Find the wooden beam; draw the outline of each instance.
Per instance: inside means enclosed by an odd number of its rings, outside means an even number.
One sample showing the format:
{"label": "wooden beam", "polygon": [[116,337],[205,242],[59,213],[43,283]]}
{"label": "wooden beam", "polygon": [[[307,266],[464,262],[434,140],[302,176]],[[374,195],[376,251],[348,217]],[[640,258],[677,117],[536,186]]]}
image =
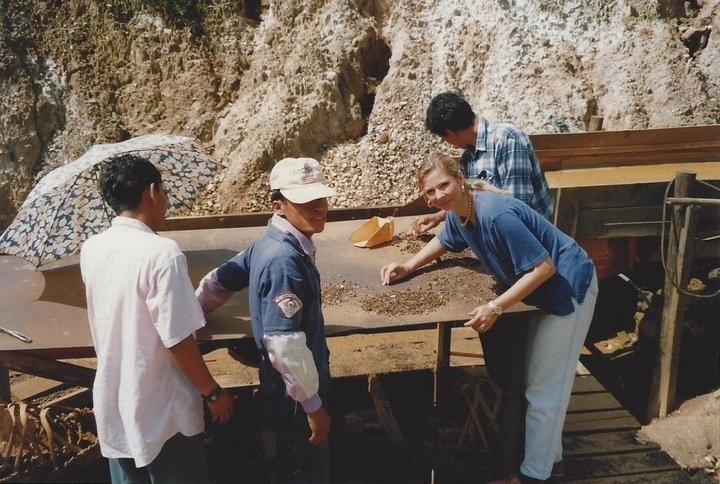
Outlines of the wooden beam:
{"label": "wooden beam", "polygon": [[0,361],[6,368],[24,373],[38,376],[74,385],[91,388],[95,377],[95,370],[51,359],[47,359],[17,352],[0,352]]}
{"label": "wooden beam", "polygon": [[544,170],[549,171],[596,167],[610,167],[667,163],[682,163],[720,160],[720,125],[710,125],[675,128],[559,134],[530,135],[530,139]]}
{"label": "wooden beam", "polygon": [[604,238],[619,237],[658,236],[661,230],[662,210],[661,205],[655,206],[642,206],[601,209],[581,209],[577,219],[576,238]]}
{"label": "wooden beam", "polygon": [[717,161],[720,154],[720,140],[702,143],[678,143],[671,145],[608,146],[584,148],[558,148],[538,151],[537,155],[544,170],[550,171],[585,168],[647,165],[652,164],[711,161]]}
{"label": "wooden beam", "polygon": [[576,237],[580,202],[580,190],[572,188],[557,188],[556,205],[554,217],[554,223],[561,231],[574,238]]}
{"label": "wooden beam", "polygon": [[11,399],[10,381],[9,376],[9,371],[6,365],[0,364],[0,401],[7,403],[10,403]]}
{"label": "wooden beam", "polygon": [[[164,231],[172,231],[245,227],[252,227],[265,226],[272,216],[272,212],[255,212],[251,213],[228,214],[199,216],[169,217],[165,222]],[[328,211],[327,220],[332,221],[359,220],[366,219],[376,216],[384,217],[393,216],[404,216],[417,215],[437,211],[427,206],[423,198],[419,197],[403,206],[382,206],[332,209]]]}
{"label": "wooden beam", "polygon": [[[684,480],[677,480],[677,472],[681,470],[676,462],[666,453],[660,450],[654,451],[628,454],[582,457],[570,460],[566,464],[566,476],[572,476],[573,480],[587,479],[588,483],[608,482],[619,483],[632,483],[645,482],[652,483],[689,482]],[[660,476],[665,472],[671,472],[675,480],[663,481]],[[652,476],[649,480],[643,481],[642,476]],[[607,477],[607,481],[602,480]]]}
{"label": "wooden beam", "polygon": [[606,455],[613,453],[619,454],[634,453],[660,450],[660,447],[654,443],[646,443],[638,441],[636,432],[631,430],[626,430],[622,431],[602,431],[585,434],[563,435],[563,453],[565,458],[572,457],[572,458],[597,456]]}
{"label": "wooden beam", "polygon": [[[681,206],[673,205],[672,223],[669,231],[666,262],[666,273],[663,293],[664,297],[663,312],[659,334],[658,351],[656,367],[652,377],[648,411],[648,417],[663,417],[676,408],[676,389],[679,353],[686,301],[686,297],[681,291],[687,287],[690,262],[693,256],[693,245],[696,229],[696,208],[691,206]],[[676,177],[674,192],[675,197],[681,198],[689,196],[692,187],[695,182],[695,173],[679,172]]]}
{"label": "wooden beam", "polygon": [[437,344],[434,385],[433,400],[436,404],[441,400],[444,392],[447,372],[449,366],[450,360],[451,332],[452,326],[448,324],[437,323]]}
{"label": "wooden beam", "polygon": [[531,141],[536,151],[541,150],[554,149],[560,146],[571,148],[599,147],[617,145],[663,145],[681,143],[705,142],[715,140],[720,140],[720,124],[709,125],[667,128],[593,132],[585,133],[551,134],[530,134]]}

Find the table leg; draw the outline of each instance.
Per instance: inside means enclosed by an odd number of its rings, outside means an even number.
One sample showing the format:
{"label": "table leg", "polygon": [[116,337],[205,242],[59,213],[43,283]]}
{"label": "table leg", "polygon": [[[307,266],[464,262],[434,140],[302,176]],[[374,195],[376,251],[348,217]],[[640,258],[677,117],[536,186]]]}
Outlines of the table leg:
{"label": "table leg", "polygon": [[437,404],[445,387],[445,380],[450,361],[451,325],[447,324],[437,323],[437,349],[435,370],[433,402]]}
{"label": "table leg", "polygon": [[9,370],[5,364],[0,364],[0,401],[3,401],[9,404],[12,398],[10,388]]}

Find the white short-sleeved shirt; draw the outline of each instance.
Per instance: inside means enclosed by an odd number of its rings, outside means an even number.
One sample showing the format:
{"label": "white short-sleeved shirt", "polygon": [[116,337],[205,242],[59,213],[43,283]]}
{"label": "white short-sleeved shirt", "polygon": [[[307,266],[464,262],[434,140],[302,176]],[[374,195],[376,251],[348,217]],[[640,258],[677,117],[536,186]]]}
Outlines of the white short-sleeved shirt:
{"label": "white short-sleeved shirt", "polygon": [[202,401],[198,391],[177,367],[168,349],[183,340],[206,323],[189,278],[185,256],[174,241],[159,236],[139,220],[116,216],[110,229],[87,240],[81,250],[81,270],[86,289],[88,315],[92,337],[97,356],[97,372],[94,384],[94,407],[102,455],[109,458],[133,458],[137,467],[146,466],[156,458],[165,442],[178,432],[188,436],[196,435],[204,430]]}

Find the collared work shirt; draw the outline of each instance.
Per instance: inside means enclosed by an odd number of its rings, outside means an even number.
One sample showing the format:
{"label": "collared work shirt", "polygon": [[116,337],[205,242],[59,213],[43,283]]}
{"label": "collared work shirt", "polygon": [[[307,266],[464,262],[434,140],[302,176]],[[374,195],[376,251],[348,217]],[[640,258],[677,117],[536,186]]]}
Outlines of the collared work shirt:
{"label": "collared work shirt", "polygon": [[548,220],[552,220],[554,209],[554,202],[539,162],[535,154],[528,136],[510,123],[493,123],[480,116],[478,123],[478,133],[474,149],[465,149],[460,160],[460,167],[466,177],[470,180],[478,179],[487,181],[497,187],[508,191],[516,198],[525,202]]}
{"label": "collared work shirt", "polygon": [[324,321],[321,309],[321,293],[320,276],[314,264],[315,245],[284,219],[276,215],[271,220],[264,235],[257,239],[246,249],[204,277],[195,293],[207,313],[225,302],[233,292],[248,288],[253,336],[262,355],[260,389],[279,398],[284,398],[286,394],[302,404],[307,413],[317,410],[329,393],[330,379],[328,353],[324,331]]}
{"label": "collared work shirt", "polygon": [[204,325],[205,321],[189,278],[185,256],[174,241],[159,236],[139,220],[116,216],[110,229],[87,240],[81,250],[81,272],[86,288],[88,317],[97,359],[97,371],[93,389],[95,414],[102,455],[109,458],[133,458],[137,467],[146,466],[156,458],[166,441],[178,433],[188,436],[198,435],[204,428],[202,400],[198,391],[177,367],[168,348],[182,341]]}

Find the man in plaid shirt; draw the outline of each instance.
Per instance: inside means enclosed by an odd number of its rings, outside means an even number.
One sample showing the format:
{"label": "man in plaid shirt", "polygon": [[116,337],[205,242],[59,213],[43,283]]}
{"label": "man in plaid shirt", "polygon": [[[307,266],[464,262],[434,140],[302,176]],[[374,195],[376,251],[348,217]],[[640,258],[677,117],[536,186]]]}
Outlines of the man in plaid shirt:
{"label": "man in plaid shirt", "polygon": [[[482,117],[476,116],[468,102],[461,96],[452,92],[445,92],[435,96],[431,101],[426,113],[425,127],[431,132],[439,136],[450,145],[465,150],[460,159],[460,168],[468,180],[485,180],[502,189],[528,204],[547,219],[552,220],[554,204],[545,178],[528,136],[512,124],[506,123],[493,123]],[[438,225],[445,217],[445,211],[417,217],[413,220],[413,227],[419,232],[424,232]]]}

